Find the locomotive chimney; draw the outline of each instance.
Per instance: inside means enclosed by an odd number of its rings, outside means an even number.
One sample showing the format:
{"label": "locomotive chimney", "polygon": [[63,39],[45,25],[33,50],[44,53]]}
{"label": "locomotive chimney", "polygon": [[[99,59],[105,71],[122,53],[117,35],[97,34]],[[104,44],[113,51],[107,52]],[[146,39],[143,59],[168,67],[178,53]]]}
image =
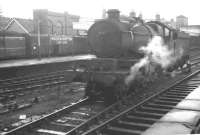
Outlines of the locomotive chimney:
{"label": "locomotive chimney", "polygon": [[119,21],[120,19],[120,11],[117,9],[111,9],[107,11],[108,17],[108,19],[116,20]]}

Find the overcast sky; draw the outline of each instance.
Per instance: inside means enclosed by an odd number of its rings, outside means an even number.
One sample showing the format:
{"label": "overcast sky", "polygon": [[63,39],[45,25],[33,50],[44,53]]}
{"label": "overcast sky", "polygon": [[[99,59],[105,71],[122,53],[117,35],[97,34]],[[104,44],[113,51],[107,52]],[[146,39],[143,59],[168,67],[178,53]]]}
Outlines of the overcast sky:
{"label": "overcast sky", "polygon": [[32,18],[32,9],[46,9],[57,12],[62,12],[67,11],[68,13],[78,15],[82,17],[93,18],[100,18],[102,15],[102,10],[105,9],[116,8],[120,10],[122,14],[127,14],[127,16],[130,11],[134,10],[137,14],[142,13],[144,18],[154,18],[157,13],[161,14],[161,18],[164,18],[168,20],[182,14],[189,18],[189,24],[200,24],[200,0],[144,0],[0,0],[0,7],[2,10],[4,16],[13,17]]}

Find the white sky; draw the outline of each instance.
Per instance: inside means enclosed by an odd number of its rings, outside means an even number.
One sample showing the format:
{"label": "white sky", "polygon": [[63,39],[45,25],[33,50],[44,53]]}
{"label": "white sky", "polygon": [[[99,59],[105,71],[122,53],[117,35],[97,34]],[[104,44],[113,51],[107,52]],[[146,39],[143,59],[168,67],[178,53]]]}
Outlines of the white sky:
{"label": "white sky", "polygon": [[32,9],[47,9],[51,11],[60,12],[68,11],[68,13],[78,15],[82,17],[93,18],[100,18],[102,15],[102,10],[105,9],[116,8],[120,10],[122,14],[127,14],[127,16],[130,11],[134,10],[137,14],[142,13],[144,18],[155,18],[155,14],[159,13],[162,18],[169,20],[176,17],[176,16],[181,14],[187,16],[189,19],[189,24],[200,24],[200,0],[145,0],[0,0],[0,7],[2,10],[4,16],[13,17],[28,18],[32,18]]}

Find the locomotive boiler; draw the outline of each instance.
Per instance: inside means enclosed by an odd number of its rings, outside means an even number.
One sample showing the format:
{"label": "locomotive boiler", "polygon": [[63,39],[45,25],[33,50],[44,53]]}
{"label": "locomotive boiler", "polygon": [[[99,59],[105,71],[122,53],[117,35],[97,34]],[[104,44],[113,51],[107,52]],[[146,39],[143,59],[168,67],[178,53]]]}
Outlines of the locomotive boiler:
{"label": "locomotive boiler", "polygon": [[163,23],[157,21],[145,22],[138,18],[128,18],[125,20],[120,20],[120,13],[117,9],[112,9],[108,11],[108,18],[100,20],[96,22],[92,25],[88,31],[88,41],[94,52],[98,57],[107,58],[139,58],[143,56],[142,52],[138,49],[147,45],[150,39],[155,36],[161,36],[163,39],[165,44],[169,46],[170,49],[173,49],[174,53],[179,53],[175,51],[182,48],[184,56],[188,57],[189,35],[183,32],[178,31],[168,26]]}

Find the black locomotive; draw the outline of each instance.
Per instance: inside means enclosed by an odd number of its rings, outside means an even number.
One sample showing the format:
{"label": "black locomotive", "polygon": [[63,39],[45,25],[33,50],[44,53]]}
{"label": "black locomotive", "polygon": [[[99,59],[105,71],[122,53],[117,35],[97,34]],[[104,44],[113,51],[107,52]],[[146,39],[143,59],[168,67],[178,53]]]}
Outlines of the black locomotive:
{"label": "black locomotive", "polygon": [[[157,21],[144,22],[139,18],[128,18],[125,20],[121,20],[120,17],[119,10],[113,9],[108,11],[108,18],[106,19],[99,20],[93,24],[90,28],[88,32],[88,41],[89,45],[92,49],[94,54],[99,58],[101,58],[102,63],[98,65],[99,70],[94,70],[88,82],[88,86],[86,90],[86,95],[92,97],[103,97],[107,100],[114,101],[123,95],[128,92],[129,94],[131,88],[125,84],[125,78],[128,76],[130,67],[145,56],[144,52],[139,49],[146,46],[153,37],[158,36],[162,38],[164,43],[167,47],[167,48],[173,52],[174,57],[177,57],[176,61],[165,70],[170,71],[170,72],[179,67],[183,67],[185,65],[189,66],[189,35],[185,33],[172,28],[169,26]],[[139,82],[136,78],[136,81],[143,84],[139,85],[137,82],[138,87],[142,87],[147,85],[144,83],[151,83],[152,79],[155,74],[150,74],[142,68],[137,71],[141,72]],[[105,61],[109,59],[111,63],[115,64],[106,64],[110,66],[105,68]],[[125,70],[121,68],[121,65],[124,65],[127,64],[126,71],[128,72],[124,72]],[[95,66],[95,61],[90,65]],[[161,69],[156,67],[155,69],[159,69],[156,72]],[[132,85],[136,83],[132,83]]]}
{"label": "black locomotive", "polygon": [[146,46],[151,38],[154,36],[160,36],[163,38],[166,45],[169,45],[169,48],[174,50],[175,53],[177,49],[178,49],[182,48],[184,52],[184,56],[188,56],[189,40],[189,35],[183,32],[178,31],[172,28],[171,28],[163,23],[157,21],[153,21],[144,23],[141,19],[137,18],[127,18],[127,20],[121,21],[119,11],[115,9],[113,9],[108,11],[108,18],[106,19],[100,20],[93,24],[90,28],[88,32],[88,41],[94,52],[98,57],[109,58],[128,58],[126,57],[134,58],[134,54],[136,56],[142,56],[141,51],[140,53],[139,48],[142,46]]}

